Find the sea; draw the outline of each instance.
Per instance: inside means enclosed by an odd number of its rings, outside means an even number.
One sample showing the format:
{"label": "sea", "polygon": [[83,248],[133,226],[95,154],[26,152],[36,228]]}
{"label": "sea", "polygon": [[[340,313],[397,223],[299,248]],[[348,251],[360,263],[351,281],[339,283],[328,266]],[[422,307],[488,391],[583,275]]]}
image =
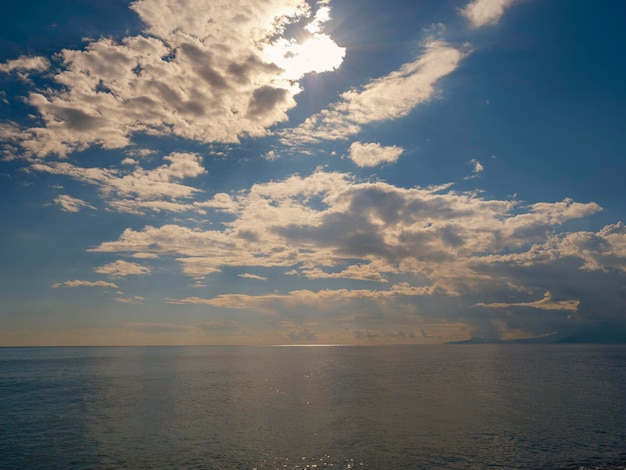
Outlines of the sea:
{"label": "sea", "polygon": [[207,346],[187,347],[92,347],[0,348],[0,469],[494,469],[626,469],[626,346],[498,344],[471,345],[264,347]]}

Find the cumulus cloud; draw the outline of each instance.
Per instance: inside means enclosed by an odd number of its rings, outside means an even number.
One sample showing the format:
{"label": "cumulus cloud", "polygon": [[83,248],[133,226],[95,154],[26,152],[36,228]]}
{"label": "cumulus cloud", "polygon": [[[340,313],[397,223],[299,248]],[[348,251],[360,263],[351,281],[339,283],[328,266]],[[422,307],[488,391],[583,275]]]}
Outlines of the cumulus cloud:
{"label": "cumulus cloud", "polygon": [[31,71],[38,72],[42,72],[48,69],[50,65],[49,61],[46,58],[37,56],[22,56],[17,59],[11,60],[0,64],[0,72],[7,73],[16,72],[20,72],[22,73]]}
{"label": "cumulus cloud", "polygon": [[462,15],[468,20],[473,28],[480,28],[489,25],[497,24],[507,8],[517,0],[472,0],[466,7],[461,10]]}
{"label": "cumulus cloud", "polygon": [[470,280],[475,277],[464,263],[471,258],[523,252],[534,245],[546,242],[558,226],[569,220],[588,216],[601,210],[596,203],[578,203],[568,199],[560,202],[525,205],[515,201],[484,199],[479,194],[450,191],[447,186],[428,188],[401,188],[382,182],[357,182],[348,174],[319,170],[306,177],[295,175],[281,181],[259,184],[234,196],[221,195],[212,203],[234,218],[213,230],[202,230],[171,224],[159,227],[147,226],[142,230],[126,229],[117,240],[103,243],[91,251],[104,252],[150,253],[177,256],[187,276],[200,277],[220,271],[223,266],[284,268],[286,272],[312,278],[339,278],[385,282],[388,276],[408,273],[426,277],[443,289],[455,290],[448,281],[453,277]]}
{"label": "cumulus cloud", "polygon": [[274,150],[269,150],[263,157],[263,158],[269,161],[274,161],[280,158],[280,154]]}
{"label": "cumulus cloud", "polygon": [[[227,216],[210,229],[172,224],[125,230],[116,240],[104,242],[89,251],[104,253],[121,253],[141,259],[173,258],[180,263],[186,276],[199,279],[230,267],[243,268],[242,278],[264,280],[264,276],[249,273],[272,267],[274,276],[291,275],[306,279],[343,279],[371,283],[361,289],[305,289],[257,295],[225,294],[209,298],[193,297],[170,299],[169,303],[202,305],[261,313],[272,319],[300,319],[308,311],[351,323],[358,311],[359,318],[385,318],[402,313],[403,322],[411,315],[455,323],[439,335],[444,339],[462,333],[469,323],[482,332],[505,331],[497,324],[496,311],[507,310],[507,331],[542,335],[565,327],[570,322],[587,320],[598,316],[592,305],[606,304],[605,313],[626,302],[619,297],[620,288],[606,276],[620,277],[626,270],[626,230],[621,223],[606,226],[597,232],[559,232],[566,221],[589,217],[602,209],[596,203],[579,203],[572,200],[526,204],[522,202],[485,198],[478,192],[457,192],[450,186],[401,188],[381,181],[357,181],[351,174],[318,170],[308,175],[293,175],[281,180],[256,184],[246,190],[228,195],[220,192],[204,203],[204,208],[218,211]],[[119,260],[95,270],[112,277],[151,274],[148,267]],[[387,330],[375,325],[370,329],[389,339]],[[409,325],[401,331],[416,331]]]}
{"label": "cumulus cloud", "polygon": [[[67,162],[36,162],[29,167],[31,171],[35,171],[68,176],[84,183],[91,184],[98,187],[102,195],[108,202],[110,206],[121,212],[142,213],[145,208],[157,212],[162,211],[180,212],[193,209],[193,207],[176,201],[180,199],[186,199],[199,192],[196,188],[180,183],[186,178],[196,177],[207,172],[202,165],[202,159],[198,154],[176,152],[162,158],[166,162],[157,168],[146,170],[138,166],[131,170],[93,167],[79,167]],[[67,196],[61,196],[55,201],[66,210],[77,209],[82,206],[79,201]],[[125,158],[121,164],[127,163]]]}
{"label": "cumulus cloud", "polygon": [[[315,312],[335,318],[336,313],[387,316],[400,312],[423,316],[436,315],[450,322],[469,322],[489,333],[494,327],[496,310],[508,311],[509,331],[522,331],[520,324],[530,325],[525,334],[544,334],[562,327],[572,315],[579,319],[592,317],[590,306],[611,297],[612,285],[602,277],[626,272],[626,231],[622,223],[607,226],[598,232],[559,232],[566,221],[589,217],[602,209],[593,202],[581,203],[570,200],[532,203],[485,198],[478,192],[457,192],[450,186],[401,188],[384,182],[357,181],[351,174],[318,170],[306,176],[294,175],[282,180],[256,184],[233,195],[219,194],[204,204],[229,216],[210,230],[173,224],[125,230],[117,240],[105,242],[89,251],[177,259],[186,275],[200,279],[230,266],[248,270],[242,277],[256,279],[253,270],[272,268],[276,276],[289,275],[307,279],[348,279],[372,284],[362,289],[295,290],[290,292],[257,295],[227,294],[209,298],[189,297],[169,301],[178,304],[199,304],[219,308],[242,309],[276,318],[300,318],[303,312]],[[615,297],[614,305],[624,305],[624,300]],[[457,325],[452,330],[461,335],[462,327]],[[531,312],[544,312],[545,316],[532,316]]]}
{"label": "cumulus cloud", "polygon": [[396,119],[407,115],[418,105],[432,98],[436,92],[435,84],[442,78],[453,72],[458,66],[464,56],[462,52],[442,41],[430,41],[426,46],[423,54],[412,62],[405,64],[398,70],[372,81],[360,89],[352,89],[342,94],[340,100],[321,112],[308,118],[298,127],[283,132],[283,143],[290,145],[295,145],[316,142],[323,140],[342,140],[360,132],[363,125],[374,122]]}
{"label": "cumulus cloud", "polygon": [[[88,43],[84,50],[62,50],[58,56],[59,66],[53,77],[58,86],[34,91],[28,96],[28,103],[37,110],[42,125],[22,129],[10,136],[22,154],[42,157],[51,154],[65,155],[95,145],[110,149],[128,146],[136,134],[171,135],[203,142],[237,142],[241,136],[264,136],[271,126],[287,119],[287,111],[295,105],[294,95],[300,91],[296,79],[308,72],[325,70],[338,66],[343,59],[344,50],[336,45],[329,36],[321,32],[323,23],[327,20],[328,6],[322,6],[310,24],[310,39],[302,43],[285,36],[286,26],[311,17],[313,9],[303,0],[273,0],[269,1],[219,0],[208,2],[197,0],[137,0],[130,5],[145,24],[144,34],[121,39],[101,38]],[[41,70],[48,65],[43,58],[21,58],[2,65],[4,71],[27,69]],[[316,63],[314,58],[323,58],[322,50],[337,55],[331,65]],[[273,55],[267,52],[280,46],[282,40],[287,45],[283,55]],[[297,69],[291,62],[300,60],[297,76],[286,73]]]}
{"label": "cumulus cloud", "polygon": [[614,224],[609,224],[596,233],[590,232],[580,232],[570,233],[562,237],[558,247],[560,254],[566,256],[575,256],[579,258],[583,261],[582,269],[590,271],[602,271],[617,270],[626,272],[626,228],[622,222]]}
{"label": "cumulus cloud", "polygon": [[355,142],[351,144],[349,151],[349,157],[358,167],[370,167],[379,165],[385,163],[394,163],[404,151],[401,147],[393,146],[388,146],[384,147],[377,143],[367,143]]}
{"label": "cumulus cloud", "polygon": [[151,268],[135,263],[129,262],[122,260],[117,260],[117,261],[101,266],[95,269],[95,272],[115,278],[124,277],[130,275],[146,275],[151,273]]}
{"label": "cumulus cloud", "polygon": [[103,281],[93,281],[75,280],[70,281],[66,281],[61,283],[57,283],[53,284],[53,288],[66,287],[74,288],[77,287],[100,287],[113,288],[115,289],[119,287],[115,283]]}
{"label": "cumulus cloud", "polygon": [[66,195],[61,195],[54,199],[54,202],[60,206],[63,211],[70,212],[79,212],[82,208],[86,208],[95,209],[95,207],[80,199],[76,198]]}

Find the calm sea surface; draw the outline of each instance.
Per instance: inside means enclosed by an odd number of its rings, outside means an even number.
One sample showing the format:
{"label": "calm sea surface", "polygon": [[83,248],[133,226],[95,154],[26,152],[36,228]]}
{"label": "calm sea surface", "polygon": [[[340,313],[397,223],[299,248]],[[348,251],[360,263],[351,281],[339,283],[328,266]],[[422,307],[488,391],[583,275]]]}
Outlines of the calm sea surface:
{"label": "calm sea surface", "polygon": [[121,468],[298,469],[308,468],[431,469],[454,468],[618,468],[626,459],[626,346],[525,345],[446,345],[434,346],[332,347],[208,347],[0,348],[0,469],[38,468]]}

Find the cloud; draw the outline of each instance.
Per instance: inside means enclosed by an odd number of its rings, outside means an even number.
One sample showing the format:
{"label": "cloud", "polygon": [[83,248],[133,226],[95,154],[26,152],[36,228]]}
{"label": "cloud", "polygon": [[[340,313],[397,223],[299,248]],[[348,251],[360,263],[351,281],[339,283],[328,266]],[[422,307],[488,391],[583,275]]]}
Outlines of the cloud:
{"label": "cloud", "polygon": [[135,263],[119,260],[102,266],[95,269],[96,273],[109,275],[107,276],[115,278],[124,277],[130,275],[146,275],[151,273],[151,268]]}
{"label": "cloud", "polygon": [[297,145],[316,142],[323,140],[342,140],[360,132],[363,125],[374,122],[397,119],[406,116],[418,105],[432,98],[436,92],[435,85],[442,78],[453,72],[458,66],[464,56],[463,53],[442,41],[430,41],[425,47],[423,54],[412,62],[405,64],[398,70],[372,81],[360,89],[352,89],[342,94],[340,100],[321,112],[308,118],[298,128],[286,130],[282,134],[282,142],[288,145]]}
{"label": "cloud", "polygon": [[481,173],[484,169],[483,165],[476,159],[472,159],[469,163],[473,165],[473,173],[476,174]]}
{"label": "cloud", "polygon": [[349,151],[349,157],[358,167],[370,167],[379,165],[383,163],[394,163],[404,151],[401,147],[393,146],[384,147],[377,143],[367,143],[355,142],[351,144]]}
{"label": "cloud", "polygon": [[254,312],[273,318],[300,320],[313,312],[319,317],[349,320],[355,316],[376,317],[375,321],[381,320],[385,317],[389,319],[395,316],[402,316],[408,311],[414,314],[416,309],[410,305],[417,298],[436,294],[436,290],[429,287],[416,287],[403,283],[393,286],[387,290],[352,289],[325,289],[318,291],[313,291],[306,289],[292,291],[286,294],[270,294],[258,295],[236,294],[223,294],[212,298],[190,297],[179,299],[168,298],[168,303],[176,305],[201,305]]}
{"label": "cloud", "polygon": [[[286,25],[297,25],[303,30],[302,20],[311,17],[313,11],[304,0],[217,0],[209,2],[198,0],[137,0],[130,5],[145,24],[143,34],[120,39],[102,38],[89,42],[83,50],[63,50],[57,55],[58,65],[52,77],[56,86],[32,91],[26,100],[35,109],[42,124],[20,129],[12,134],[11,140],[23,156],[65,155],[96,145],[109,149],[128,147],[134,137],[141,134],[175,136],[202,142],[238,142],[241,137],[257,137],[266,135],[270,127],[287,119],[287,112],[296,105],[294,95],[301,91],[296,79],[308,72],[332,69],[340,64],[346,52],[320,31],[328,15],[328,6],[320,7],[307,33],[312,38],[302,43],[286,35]],[[300,60],[299,73],[295,76],[271,60],[267,51],[277,47],[286,40],[288,61]],[[1,65],[4,71],[29,69],[41,70],[48,65],[44,58],[22,58]],[[317,64],[314,58],[326,57],[330,51],[336,56],[332,63]],[[295,71],[293,63],[283,65]]]}
{"label": "cloud", "polygon": [[476,159],[472,159],[469,163],[473,168],[472,174],[464,178],[466,180],[474,179],[480,175],[484,169],[484,166]]}
{"label": "cloud", "polygon": [[[177,199],[188,199],[200,190],[180,182],[186,178],[196,177],[207,172],[202,165],[202,159],[198,154],[175,152],[164,157],[165,164],[150,170],[146,170],[137,166],[131,170],[123,169],[91,167],[79,167],[67,162],[36,162],[29,167],[30,171],[35,171],[67,176],[82,182],[97,186],[101,194],[108,201],[109,206],[121,212],[136,213],[141,214],[143,210],[179,212],[196,209],[188,204],[179,203]],[[61,196],[54,201],[66,208],[77,208],[78,202],[68,196]]]}
{"label": "cloud", "polygon": [[142,304],[144,300],[145,299],[141,296],[132,296],[134,297],[126,298],[118,297],[114,299],[115,301],[119,303],[132,304]]}
{"label": "cloud", "polygon": [[269,161],[274,161],[280,158],[280,154],[274,150],[269,150],[263,157],[263,158]]}
{"label": "cloud", "polygon": [[242,273],[244,274],[239,274],[238,277],[240,277],[250,279],[265,281],[269,278],[266,277],[252,274],[246,273]]}
{"label": "cloud", "polygon": [[95,209],[95,207],[91,205],[80,199],[76,198],[66,195],[60,195],[53,201],[61,207],[63,211],[70,212],[79,212],[82,208],[86,208]]}
{"label": "cloud", "polygon": [[115,283],[103,281],[92,281],[74,280],[72,281],[66,281],[62,283],[56,283],[51,286],[55,288],[64,287],[68,287],[72,288],[79,287],[101,287],[112,288],[117,289],[118,287]]}
{"label": "cloud", "polygon": [[[231,267],[245,270],[242,277],[252,278],[251,271],[272,268],[272,282],[285,275],[296,277],[288,282],[299,283],[301,279],[333,279],[367,283],[352,289],[296,289],[286,293],[272,292],[258,295],[226,294],[208,298],[197,297],[171,298],[169,303],[206,305],[215,308],[239,309],[262,314],[271,319],[298,319],[309,312],[350,323],[356,318],[410,318],[455,323],[437,337],[446,338],[474,329],[485,334],[544,334],[568,327],[570,321],[586,321],[599,315],[591,306],[603,304],[607,316],[615,318],[617,305],[626,305],[615,282],[626,273],[626,230],[621,223],[607,226],[599,232],[563,231],[565,222],[592,216],[602,210],[595,202],[581,203],[570,200],[527,204],[520,201],[486,198],[479,192],[457,192],[450,186],[401,188],[381,181],[357,181],[352,174],[318,170],[308,175],[292,175],[282,180],[260,183],[231,195],[219,194],[205,202],[207,209],[218,210],[227,216],[210,229],[172,224],[124,230],[117,239],[99,244],[92,252],[175,258],[189,277],[201,279]],[[388,333],[382,325],[369,327],[386,338]],[[505,327],[499,311],[506,309]],[[551,297],[533,301],[548,291]],[[402,331],[418,331],[409,325]]]}
{"label": "cloud", "polygon": [[472,0],[466,7],[461,10],[461,14],[468,20],[473,28],[479,28],[490,25],[497,24],[507,8],[513,4],[516,0]]}
{"label": "cloud", "polygon": [[398,270],[381,260],[372,260],[374,261],[357,264],[353,264],[338,272],[328,272],[318,267],[308,268],[303,268],[299,271],[295,270],[286,274],[300,274],[309,279],[348,279],[386,283],[389,281],[383,276],[383,273],[392,274],[398,274]]}
{"label": "cloud", "polygon": [[124,323],[122,327],[143,332],[150,333],[187,332],[190,328],[190,327],[186,325],[182,325],[167,323],[141,322],[132,322],[128,323]]}
{"label": "cloud", "polygon": [[[147,226],[142,230],[126,229],[116,241],[105,242],[90,251],[99,252],[150,253],[177,257],[187,275],[197,278],[220,271],[222,267],[282,268],[287,272],[310,278],[337,278],[385,282],[389,276],[410,274],[423,277],[451,292],[456,291],[451,280],[472,279],[476,276],[464,264],[475,257],[504,256],[511,253],[521,253],[537,244],[546,242],[557,227],[566,221],[591,215],[602,209],[596,203],[578,203],[568,199],[560,202],[525,205],[516,201],[483,199],[478,193],[450,191],[448,186],[429,188],[401,188],[382,182],[357,182],[348,174],[319,170],[306,177],[295,175],[281,181],[259,184],[234,196],[218,195],[208,202],[233,218],[211,231],[170,224],[159,227]],[[453,277],[450,271],[459,271]]]}
{"label": "cloud", "polygon": [[291,80],[298,79],[311,72],[319,73],[333,70],[338,68],[342,63],[345,56],[345,48],[339,47],[327,34],[320,34],[316,32],[313,36],[301,44],[297,43],[294,39],[290,41],[283,39],[273,44],[266,51],[267,56],[277,65],[284,70],[283,77]]}
{"label": "cloud", "polygon": [[238,322],[231,320],[224,320],[222,321],[209,321],[198,324],[196,327],[206,332],[213,333],[223,333],[227,332],[234,333],[239,333],[241,330]]}
{"label": "cloud", "polygon": [[17,71],[22,73],[30,71],[38,72],[42,72],[48,69],[50,65],[49,61],[46,58],[37,56],[22,56],[17,59],[11,60],[0,64],[0,72],[9,73]]}
{"label": "cloud", "polygon": [[522,307],[527,307],[544,310],[559,310],[576,311],[580,303],[580,301],[576,299],[570,300],[566,300],[554,301],[550,292],[549,291],[545,293],[543,298],[539,300],[531,302],[507,303],[489,303],[491,304],[479,303],[475,307],[499,308]]}
{"label": "cloud", "polygon": [[307,328],[300,328],[298,329],[292,330],[287,333],[287,337],[288,337],[290,341],[299,342],[315,342],[318,338],[317,334],[311,331]]}
{"label": "cloud", "polygon": [[617,270],[626,272],[626,228],[622,222],[614,224],[609,224],[596,233],[588,232],[581,232],[571,233],[563,236],[557,246],[559,253],[563,256],[574,256],[579,258],[584,261],[581,269],[589,271],[602,271]]}

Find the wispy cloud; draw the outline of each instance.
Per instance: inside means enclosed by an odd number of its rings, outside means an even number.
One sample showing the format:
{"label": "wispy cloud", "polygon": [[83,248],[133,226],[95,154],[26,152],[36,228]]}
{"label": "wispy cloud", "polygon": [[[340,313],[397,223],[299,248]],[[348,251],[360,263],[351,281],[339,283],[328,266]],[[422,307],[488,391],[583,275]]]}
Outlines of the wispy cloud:
{"label": "wispy cloud", "polygon": [[472,174],[464,178],[466,180],[473,179],[477,177],[483,172],[484,168],[484,167],[477,159],[473,159],[468,163],[473,167]]}
{"label": "wispy cloud", "polygon": [[489,25],[497,24],[507,8],[513,4],[516,0],[474,0],[461,10],[462,15],[469,21],[471,26],[475,28],[480,28]]}
{"label": "wispy cloud", "polygon": [[389,290],[369,290],[329,289],[317,291],[305,290],[292,291],[287,294],[248,295],[244,294],[225,294],[212,298],[191,297],[180,299],[169,299],[168,302],[174,304],[197,304],[236,309],[246,309],[258,311],[273,316],[279,313],[290,316],[299,315],[309,307],[318,312],[326,312],[332,316],[341,315],[338,306],[361,301],[387,303],[388,299],[396,297],[411,297],[431,295],[437,291],[431,287],[413,287],[404,283],[392,286]]}
{"label": "wispy cloud", "polygon": [[554,301],[550,292],[546,292],[543,298],[539,300],[530,302],[506,303],[488,303],[490,304],[480,303],[476,304],[476,307],[499,308],[524,307],[545,310],[557,310],[576,311],[580,303],[578,299],[563,300]]}
{"label": "wispy cloud", "polygon": [[64,211],[69,212],[79,212],[82,208],[86,208],[95,209],[95,207],[80,199],[76,198],[66,195],[60,195],[53,201],[60,206]]}
{"label": "wispy cloud", "polygon": [[263,281],[265,281],[269,278],[266,277],[248,273],[242,273],[244,274],[239,274],[238,277]]}
{"label": "wispy cloud", "polygon": [[118,297],[114,298],[115,301],[119,303],[130,304],[142,304],[144,300],[145,299],[141,296],[135,296],[131,297]]}
{"label": "wispy cloud", "polygon": [[75,280],[70,281],[66,281],[61,283],[56,283],[51,286],[55,288],[64,287],[74,288],[77,287],[98,287],[113,288],[115,289],[119,287],[115,283],[104,281],[93,281]]}
{"label": "wispy cloud", "polygon": [[340,140],[359,133],[363,125],[374,122],[396,119],[405,116],[417,106],[433,97],[436,92],[435,84],[442,78],[453,72],[464,57],[464,53],[441,41],[433,40],[426,44],[423,54],[412,62],[405,64],[398,70],[372,81],[360,89],[352,89],[342,94],[340,100],[321,112],[308,118],[299,127],[282,132],[283,144],[294,145],[317,142],[323,140]]}
{"label": "wispy cloud", "polygon": [[184,325],[172,323],[158,322],[134,322],[124,323],[121,327],[129,329],[153,334],[168,333],[179,333],[192,334],[196,331],[207,333],[216,333],[220,334],[227,333],[240,333],[240,326],[236,321],[228,320],[220,321],[209,321],[196,324]]}
{"label": "wispy cloud", "polygon": [[143,332],[150,333],[159,333],[182,332],[186,332],[192,327],[184,325],[168,323],[146,322],[131,322],[127,323],[123,323],[122,327]]}

